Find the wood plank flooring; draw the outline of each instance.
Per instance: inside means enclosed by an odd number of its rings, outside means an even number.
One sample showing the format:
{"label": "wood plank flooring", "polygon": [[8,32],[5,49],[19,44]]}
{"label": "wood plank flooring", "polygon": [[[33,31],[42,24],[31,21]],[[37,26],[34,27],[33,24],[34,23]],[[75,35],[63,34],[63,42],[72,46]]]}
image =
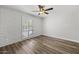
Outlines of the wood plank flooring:
{"label": "wood plank flooring", "polygon": [[36,38],[27,39],[21,42],[20,42],[10,45],[3,47],[0,48],[0,54],[78,54],[79,52],[79,43],[68,41],[62,39],[54,38],[49,37],[41,35],[42,36],[34,37]]}

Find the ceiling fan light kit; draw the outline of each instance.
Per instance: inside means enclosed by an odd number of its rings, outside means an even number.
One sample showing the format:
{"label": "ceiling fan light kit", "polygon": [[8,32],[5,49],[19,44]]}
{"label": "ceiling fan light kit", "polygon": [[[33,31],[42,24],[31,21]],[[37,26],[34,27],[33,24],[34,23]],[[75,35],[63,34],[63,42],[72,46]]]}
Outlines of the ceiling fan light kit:
{"label": "ceiling fan light kit", "polygon": [[35,11],[38,12],[38,15],[42,15],[47,14],[48,16],[49,13],[47,12],[54,9],[52,8],[45,9],[45,6],[43,5],[38,5],[39,11]]}

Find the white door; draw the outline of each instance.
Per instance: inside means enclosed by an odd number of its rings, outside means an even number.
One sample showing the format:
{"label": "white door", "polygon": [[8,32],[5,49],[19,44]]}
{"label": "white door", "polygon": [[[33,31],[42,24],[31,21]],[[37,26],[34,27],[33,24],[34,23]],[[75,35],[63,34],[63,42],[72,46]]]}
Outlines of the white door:
{"label": "white door", "polygon": [[30,19],[26,16],[22,16],[22,39],[27,39],[31,37],[33,33],[33,31],[32,20]]}

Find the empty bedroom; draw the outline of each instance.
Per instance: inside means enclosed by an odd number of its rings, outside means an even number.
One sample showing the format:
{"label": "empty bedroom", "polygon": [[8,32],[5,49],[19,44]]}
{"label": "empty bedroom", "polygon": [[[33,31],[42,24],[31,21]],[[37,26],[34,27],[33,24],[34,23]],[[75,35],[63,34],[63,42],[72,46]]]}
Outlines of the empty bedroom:
{"label": "empty bedroom", "polygon": [[79,5],[0,5],[0,54],[78,54],[79,52]]}

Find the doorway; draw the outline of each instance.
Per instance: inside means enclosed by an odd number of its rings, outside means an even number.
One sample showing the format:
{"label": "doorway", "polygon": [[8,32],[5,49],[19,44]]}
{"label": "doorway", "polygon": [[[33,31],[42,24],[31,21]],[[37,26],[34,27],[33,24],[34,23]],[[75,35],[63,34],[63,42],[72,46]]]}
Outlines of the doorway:
{"label": "doorway", "polygon": [[33,20],[28,18],[27,16],[22,16],[21,20],[22,18],[22,39],[27,39],[31,37],[33,33]]}

